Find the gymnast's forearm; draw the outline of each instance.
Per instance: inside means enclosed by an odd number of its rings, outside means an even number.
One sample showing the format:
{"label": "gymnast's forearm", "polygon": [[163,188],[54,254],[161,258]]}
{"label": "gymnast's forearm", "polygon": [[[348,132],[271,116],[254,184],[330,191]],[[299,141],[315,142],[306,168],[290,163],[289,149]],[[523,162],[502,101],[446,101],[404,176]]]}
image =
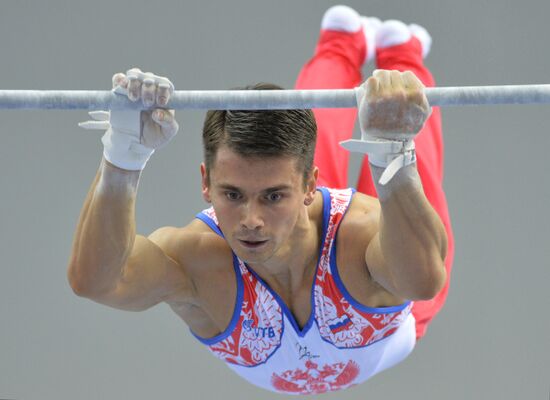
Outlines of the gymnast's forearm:
{"label": "gymnast's forearm", "polygon": [[135,238],[135,203],[140,171],[130,171],[119,169],[103,159],[100,167],[83,206],[74,237],[73,245],[68,270],[68,278],[72,288],[78,295],[89,296],[103,293],[113,287],[117,282],[134,244]]}
{"label": "gymnast's forearm", "polygon": [[[404,297],[411,299],[427,299],[431,298],[440,291],[445,281],[445,274],[444,261],[447,249],[447,238],[443,223],[425,196],[415,163],[401,169],[391,181],[383,186],[377,183],[377,191],[380,199],[381,211],[379,233],[376,238],[387,267],[390,271],[391,285]],[[374,181],[377,182],[384,169],[375,167],[371,165]]]}

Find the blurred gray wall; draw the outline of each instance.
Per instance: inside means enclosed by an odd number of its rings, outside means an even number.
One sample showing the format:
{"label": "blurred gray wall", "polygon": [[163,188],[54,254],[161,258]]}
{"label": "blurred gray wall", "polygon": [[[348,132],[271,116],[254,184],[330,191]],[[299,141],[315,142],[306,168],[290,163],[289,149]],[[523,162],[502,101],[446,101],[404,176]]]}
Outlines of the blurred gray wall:
{"label": "blurred gray wall", "polygon": [[[0,111],[0,398],[19,399],[219,399],[280,398],[245,383],[193,339],[184,324],[164,304],[142,313],[129,313],[110,309],[74,296],[66,280],[66,266],[77,216],[101,157],[100,134],[79,130],[76,124],[88,117],[84,111]],[[549,313],[550,249],[549,106],[491,106],[475,108],[448,108],[443,111],[446,146],[446,187],[457,243],[451,291],[446,306],[409,360],[364,384],[324,399],[548,399],[550,388],[550,330]],[[155,1],[80,2],[55,0],[46,2],[8,1],[0,2],[0,89],[109,89],[111,74],[135,66],[171,77],[179,89],[222,89],[258,81],[273,81],[291,89],[300,66],[312,55],[322,14],[332,3],[328,1]],[[468,85],[548,83],[550,56],[548,50],[550,2],[544,1],[350,1],[346,3],[366,15],[420,23],[428,28],[435,40],[428,62],[441,86]],[[204,206],[199,192],[200,134],[203,112],[178,112],[183,129],[171,145],[156,154],[143,174],[137,210],[138,230],[145,235],[161,225],[182,225]]]}

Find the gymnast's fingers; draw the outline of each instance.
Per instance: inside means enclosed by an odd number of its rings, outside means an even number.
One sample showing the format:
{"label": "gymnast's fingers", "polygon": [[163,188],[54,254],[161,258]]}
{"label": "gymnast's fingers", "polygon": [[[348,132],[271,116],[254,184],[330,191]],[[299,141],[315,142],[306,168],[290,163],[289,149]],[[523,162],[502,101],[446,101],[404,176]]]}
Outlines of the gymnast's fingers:
{"label": "gymnast's fingers", "polygon": [[128,84],[128,81],[125,74],[124,74],[120,72],[115,74],[114,74],[112,78],[112,88],[114,89],[118,87],[127,88]]}
{"label": "gymnast's fingers", "polygon": [[145,107],[150,107],[154,105],[156,100],[156,88],[157,88],[155,80],[155,75],[149,72],[144,74],[141,89],[141,96],[142,102]]}
{"label": "gymnast's fingers", "polygon": [[379,81],[373,76],[372,76],[367,79],[365,86],[366,92],[366,96],[372,96],[376,94],[378,90],[379,86]]}
{"label": "gymnast's fingers", "polygon": [[402,74],[400,71],[394,70],[390,70],[392,71],[389,71],[390,78],[392,90],[399,91],[404,91],[405,87],[405,85]]}
{"label": "gymnast's fingers", "polygon": [[425,95],[425,88],[423,84],[420,80],[415,74],[410,71],[407,71],[402,74],[403,81],[405,86],[407,90],[407,95],[408,99],[420,105],[424,108],[428,108],[429,106],[428,101]]}
{"label": "gymnast's fingers", "polygon": [[152,114],[152,119],[161,127],[161,131],[164,137],[169,140],[178,132],[179,126],[175,118],[175,114],[174,110],[155,109]]}
{"label": "gymnast's fingers", "polygon": [[373,77],[377,79],[379,84],[378,85],[378,94],[382,95],[387,94],[391,87],[391,84],[390,71],[384,70],[375,70],[373,73]]}
{"label": "gymnast's fingers", "polygon": [[157,97],[156,101],[157,105],[162,106],[163,106],[167,105],[170,99],[171,95],[173,91],[173,86],[168,82],[161,81],[158,85],[157,88]]}
{"label": "gymnast's fingers", "polygon": [[142,83],[139,77],[141,70],[137,68],[133,68],[128,70],[126,74],[126,78],[128,79],[128,97],[131,101],[135,102],[140,99],[141,93],[141,87]]}

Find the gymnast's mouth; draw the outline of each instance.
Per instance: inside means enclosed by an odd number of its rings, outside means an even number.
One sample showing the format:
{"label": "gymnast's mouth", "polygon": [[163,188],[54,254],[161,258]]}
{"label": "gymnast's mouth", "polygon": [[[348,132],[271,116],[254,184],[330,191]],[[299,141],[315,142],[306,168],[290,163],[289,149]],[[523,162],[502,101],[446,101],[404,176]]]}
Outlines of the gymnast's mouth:
{"label": "gymnast's mouth", "polygon": [[259,248],[261,247],[269,241],[267,240],[246,240],[238,239],[238,240],[244,247],[252,249]]}

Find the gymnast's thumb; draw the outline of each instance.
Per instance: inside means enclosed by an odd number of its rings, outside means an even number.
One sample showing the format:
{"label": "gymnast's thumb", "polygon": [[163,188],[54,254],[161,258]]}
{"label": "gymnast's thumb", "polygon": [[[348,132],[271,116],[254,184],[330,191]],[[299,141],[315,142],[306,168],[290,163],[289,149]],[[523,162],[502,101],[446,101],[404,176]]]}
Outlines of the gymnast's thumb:
{"label": "gymnast's thumb", "polygon": [[179,129],[179,125],[175,119],[174,110],[157,109],[153,111],[151,116],[154,122],[160,125],[162,131],[166,135],[170,137],[175,135]]}

